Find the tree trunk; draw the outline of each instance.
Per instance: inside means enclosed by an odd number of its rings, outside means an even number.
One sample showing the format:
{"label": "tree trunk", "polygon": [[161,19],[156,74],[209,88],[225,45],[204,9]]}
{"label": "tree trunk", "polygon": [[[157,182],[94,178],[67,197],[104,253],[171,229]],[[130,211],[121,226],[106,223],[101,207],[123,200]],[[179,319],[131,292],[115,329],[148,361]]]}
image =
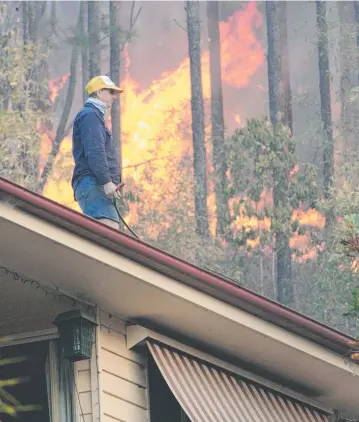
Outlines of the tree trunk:
{"label": "tree trunk", "polygon": [[339,54],[340,60],[340,87],[341,109],[341,132],[344,143],[343,148],[347,151],[351,148],[357,148],[359,144],[357,124],[359,118],[358,107],[359,100],[353,100],[351,90],[358,85],[358,67],[352,65],[358,62],[357,37],[355,2],[342,1],[338,1],[337,4],[339,14],[340,42],[339,41],[340,50]]}
{"label": "tree trunk", "polygon": [[186,3],[188,40],[190,65],[191,93],[192,126],[193,148],[194,182],[195,180],[194,192],[196,223],[196,231],[198,235],[205,236],[209,235],[208,213],[207,206],[207,182],[206,159],[205,137],[204,126],[204,110],[202,89],[201,68],[200,26],[199,13],[199,1],[187,0]]}
{"label": "tree trunk", "polygon": [[22,1],[22,19],[23,37],[23,41],[25,45],[28,43],[29,39],[29,29],[28,25],[29,7],[29,2],[27,1]]}
{"label": "tree trunk", "polygon": [[28,30],[29,40],[33,43],[37,42],[36,41],[37,28],[36,23],[36,2],[33,2],[29,1],[28,3],[27,12],[28,26]]}
{"label": "tree trunk", "polygon": [[[287,25],[285,2],[266,1],[266,9],[268,48],[267,56],[268,68],[269,103],[271,123],[275,128],[278,123],[283,123],[291,128],[292,124],[291,119],[290,91],[289,72],[288,49],[286,35],[286,28],[282,27]],[[276,264],[276,284],[277,300],[286,305],[291,305],[294,301],[294,290],[292,278],[291,251],[289,244],[289,234],[282,230],[276,229],[275,234]],[[274,182],[273,195],[275,218],[279,220],[283,219],[281,212],[285,207],[287,199],[288,185],[288,175],[274,172],[273,176]],[[285,215],[285,219],[290,219],[290,215]]]}
{"label": "tree trunk", "polygon": [[223,105],[221,65],[221,54],[219,24],[219,18],[218,1],[207,1],[207,13],[209,42],[210,64],[211,96],[211,120],[212,132],[213,154],[213,165],[215,177],[216,212],[217,224],[217,235],[223,236],[228,226],[229,218],[229,212],[226,191],[227,187],[226,170],[227,170],[223,147],[224,143],[224,128]]}
{"label": "tree trunk", "polygon": [[89,59],[88,46],[89,42],[87,32],[88,24],[87,26],[88,20],[88,5],[86,1],[80,1],[80,29],[81,55],[82,79],[82,88],[83,102],[85,103],[87,96],[85,89],[85,87],[89,81]]}
{"label": "tree trunk", "polygon": [[[37,31],[41,20],[45,12],[46,2],[43,1],[39,2],[24,1],[22,4],[23,28],[23,44],[31,49],[33,56],[33,65],[30,71],[25,74],[25,78],[28,82],[31,79],[38,82],[43,81],[48,79],[48,64],[46,59],[44,59],[44,55],[47,51],[48,47],[46,43],[39,42],[37,35]],[[27,180],[26,185],[34,191],[39,191],[39,153],[40,145],[31,147],[25,142],[22,149],[21,158],[24,164],[24,170]],[[44,112],[48,111],[49,107],[47,103],[48,95],[48,91],[47,84],[36,83],[36,89],[31,90],[32,109]]]}
{"label": "tree trunk", "polygon": [[[326,1],[316,0],[316,10],[318,46],[319,83],[320,90],[321,110],[321,115],[323,130],[324,145],[323,150],[323,165],[324,193],[326,198],[330,198],[333,182],[334,165],[333,152],[333,139],[332,120],[331,107],[330,84],[329,56],[328,53],[328,33],[326,11]],[[326,217],[326,225],[328,226],[330,218]]]}
{"label": "tree trunk", "polygon": [[53,143],[51,152],[48,158],[41,176],[40,187],[40,192],[44,189],[52,170],[56,158],[60,149],[61,143],[65,135],[66,127],[73,102],[77,77],[77,69],[80,45],[79,39],[80,35],[81,19],[81,11],[80,9],[76,30],[75,38],[73,46],[70,64],[70,77],[68,83],[67,93],[62,113]]}
{"label": "tree trunk", "polygon": [[[120,16],[120,9],[121,3],[117,0],[112,0],[109,2],[110,22],[110,77],[116,85],[120,85],[120,50],[121,44],[119,28]],[[122,181],[122,159],[121,136],[120,106],[120,96],[118,95],[112,105],[111,114],[112,135],[116,146],[120,167],[120,176]]]}
{"label": "tree trunk", "polygon": [[57,4],[56,2],[52,2],[51,7],[50,18],[50,22],[51,32],[54,33],[55,33],[56,29],[57,15]]}
{"label": "tree trunk", "polygon": [[[356,32],[356,39],[357,51],[359,51],[359,1],[355,0],[357,1],[354,1],[355,15],[356,29],[355,34]],[[359,85],[359,53],[356,60],[357,64],[357,85]]]}
{"label": "tree trunk", "polygon": [[88,1],[88,23],[89,45],[89,77],[90,79],[101,74],[101,62],[100,39],[100,6],[99,1]]}
{"label": "tree trunk", "polygon": [[292,134],[293,132],[292,105],[292,99],[290,82],[289,59],[288,43],[287,28],[287,6],[285,1],[281,1],[279,11],[280,32],[281,54],[282,67],[283,101],[283,123],[289,127]]}

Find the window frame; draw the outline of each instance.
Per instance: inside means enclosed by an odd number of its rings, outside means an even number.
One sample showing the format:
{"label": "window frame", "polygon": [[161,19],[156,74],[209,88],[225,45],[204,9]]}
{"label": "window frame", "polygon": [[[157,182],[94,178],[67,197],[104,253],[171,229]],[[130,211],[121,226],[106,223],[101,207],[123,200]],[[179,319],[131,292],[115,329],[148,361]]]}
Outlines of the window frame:
{"label": "window frame", "polygon": [[61,351],[58,342],[59,337],[57,329],[47,329],[0,336],[5,340],[0,345],[0,349],[6,347],[21,345],[37,342],[47,342],[48,355],[45,363],[44,371],[49,380],[48,396],[50,414],[49,415],[50,422],[77,422],[78,416],[76,401],[77,375],[74,364],[69,362],[72,378],[66,388],[70,388],[72,401],[70,405],[65,411],[65,415],[70,413],[70,418],[63,419],[64,410],[60,404],[62,400],[61,395],[66,393],[61,391],[59,378],[61,365]]}

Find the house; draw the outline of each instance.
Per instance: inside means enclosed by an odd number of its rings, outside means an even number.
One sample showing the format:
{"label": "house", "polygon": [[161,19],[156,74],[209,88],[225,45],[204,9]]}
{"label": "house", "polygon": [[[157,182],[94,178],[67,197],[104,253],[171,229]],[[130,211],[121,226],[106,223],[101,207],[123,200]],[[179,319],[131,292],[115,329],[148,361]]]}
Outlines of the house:
{"label": "house", "polygon": [[[24,362],[2,369],[0,377],[28,375],[30,379],[15,388],[14,393],[23,404],[40,404],[41,410],[23,413],[18,420],[30,422],[145,422],[224,421],[313,422],[337,420],[337,416],[359,419],[359,380],[357,366],[348,359],[352,338],[252,292],[218,275],[194,266],[125,234],[117,232],[85,216],[0,178],[0,334],[5,340],[0,350],[2,357],[27,356]],[[91,358],[72,361],[65,358],[60,345],[59,330],[53,320],[71,310],[79,310],[95,320]]]}

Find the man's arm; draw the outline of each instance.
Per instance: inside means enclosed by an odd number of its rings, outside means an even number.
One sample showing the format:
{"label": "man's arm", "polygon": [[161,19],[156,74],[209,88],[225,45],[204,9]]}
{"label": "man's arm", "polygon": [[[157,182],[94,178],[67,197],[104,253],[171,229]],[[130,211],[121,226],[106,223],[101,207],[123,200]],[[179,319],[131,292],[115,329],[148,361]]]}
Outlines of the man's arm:
{"label": "man's arm", "polygon": [[106,134],[104,126],[101,123],[98,117],[92,113],[88,113],[83,116],[81,123],[81,137],[84,147],[85,154],[88,160],[88,163],[91,170],[100,184],[103,185],[111,181],[110,173],[105,150],[105,144]]}

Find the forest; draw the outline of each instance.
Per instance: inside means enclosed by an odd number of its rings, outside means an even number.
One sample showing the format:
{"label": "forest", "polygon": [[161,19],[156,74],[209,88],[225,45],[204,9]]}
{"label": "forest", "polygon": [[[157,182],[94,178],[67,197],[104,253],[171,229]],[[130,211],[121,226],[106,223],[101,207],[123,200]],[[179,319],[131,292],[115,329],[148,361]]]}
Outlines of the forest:
{"label": "forest", "polygon": [[220,274],[261,294],[351,335],[357,335],[359,247],[359,129],[359,1],[326,2],[158,1],[1,1],[0,6],[0,176],[10,180],[78,211],[71,187],[73,164],[71,145],[73,120],[87,98],[84,87],[94,75],[107,75],[125,91],[113,105],[107,122],[116,143],[125,187],[121,208],[127,222],[142,240],[194,264]]}

